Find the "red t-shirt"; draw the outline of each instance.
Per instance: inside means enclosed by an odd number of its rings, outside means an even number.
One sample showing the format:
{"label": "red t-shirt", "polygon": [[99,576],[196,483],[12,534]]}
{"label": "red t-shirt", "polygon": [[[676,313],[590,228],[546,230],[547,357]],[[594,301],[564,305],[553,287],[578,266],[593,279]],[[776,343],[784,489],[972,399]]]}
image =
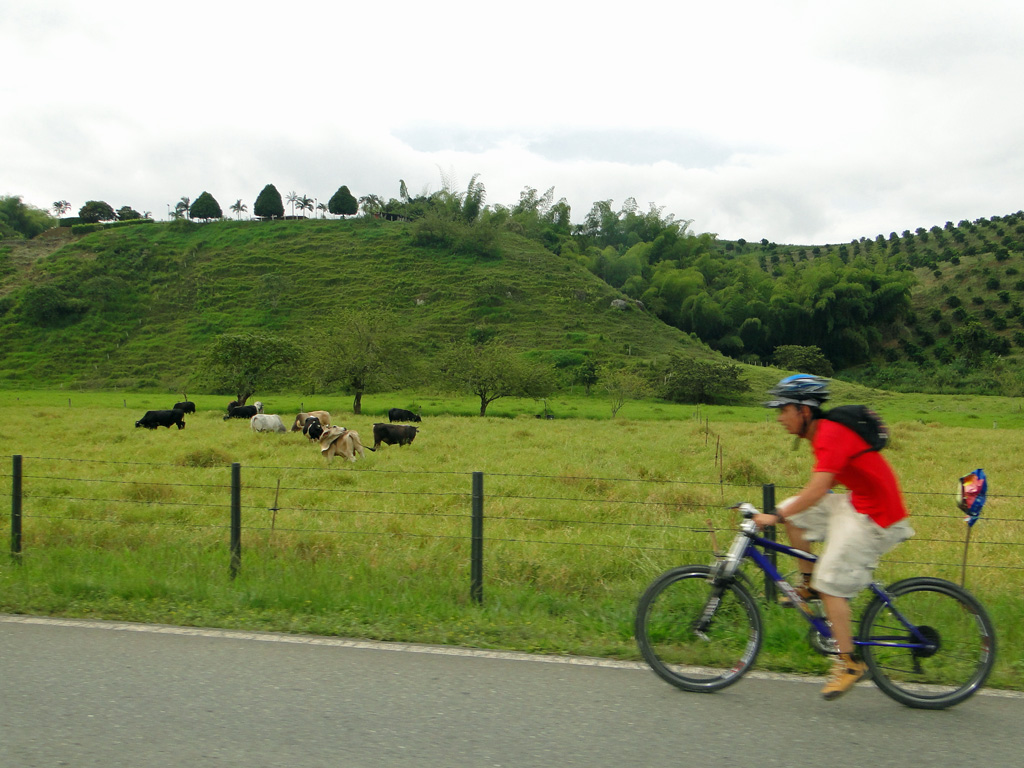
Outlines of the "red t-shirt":
{"label": "red t-shirt", "polygon": [[819,419],[812,443],[816,461],[813,471],[833,473],[837,484],[841,484],[849,489],[852,505],[858,512],[869,515],[879,526],[886,528],[908,516],[896,477],[888,463],[878,451],[869,451],[856,455],[868,448],[867,443],[851,429],[826,419]]}

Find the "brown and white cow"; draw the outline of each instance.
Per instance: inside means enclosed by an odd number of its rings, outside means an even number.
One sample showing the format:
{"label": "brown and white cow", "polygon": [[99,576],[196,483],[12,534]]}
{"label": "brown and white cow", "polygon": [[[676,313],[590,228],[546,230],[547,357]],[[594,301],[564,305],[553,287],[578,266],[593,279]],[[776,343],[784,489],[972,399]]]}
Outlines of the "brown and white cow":
{"label": "brown and white cow", "polygon": [[326,411],[318,410],[317,411],[301,412],[297,414],[291,428],[291,432],[302,431],[305,425],[307,417],[315,417],[319,419],[321,426],[325,428],[330,426],[330,413]]}
{"label": "brown and white cow", "polygon": [[319,440],[321,453],[328,461],[337,454],[355,463],[357,453],[360,458],[365,457],[364,448],[359,437],[358,432],[338,426],[332,426],[325,429]]}

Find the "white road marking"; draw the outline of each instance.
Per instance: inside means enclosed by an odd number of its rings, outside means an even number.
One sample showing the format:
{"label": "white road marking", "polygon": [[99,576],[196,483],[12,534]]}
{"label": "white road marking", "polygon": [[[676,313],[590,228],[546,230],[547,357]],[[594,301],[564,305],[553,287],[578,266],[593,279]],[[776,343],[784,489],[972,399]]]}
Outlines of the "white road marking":
{"label": "white road marking", "polygon": [[[333,637],[222,629],[184,627],[168,625],[0,614],[0,623],[71,627],[91,629],[254,641],[261,642],[338,647],[397,652],[495,659],[649,671],[646,663],[586,657],[547,655],[456,647],[340,638]],[[820,684],[824,678],[800,675],[752,670],[744,676],[749,678]],[[1024,698],[1024,692],[984,688],[976,694],[1008,698]]]}

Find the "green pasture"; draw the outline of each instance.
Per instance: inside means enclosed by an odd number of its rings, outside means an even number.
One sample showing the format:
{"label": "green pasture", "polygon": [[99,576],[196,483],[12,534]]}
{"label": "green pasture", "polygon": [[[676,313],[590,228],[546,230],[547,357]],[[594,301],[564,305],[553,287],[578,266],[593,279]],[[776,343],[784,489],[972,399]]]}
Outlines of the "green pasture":
{"label": "green pasture", "polygon": [[[611,420],[609,404],[597,395],[565,394],[544,401],[496,400],[482,420],[475,400],[412,392],[364,396],[362,415],[352,415],[350,397],[285,394],[260,395],[267,413],[280,413],[288,424],[298,410],[324,409],[372,445],[372,426],[391,406],[423,411],[422,429],[411,447],[385,446],[352,464],[336,460],[329,465],[301,433],[254,434],[246,421],[222,420],[228,396],[189,395],[199,408],[183,430],[133,428],[146,409],[169,407],[179,398],[172,394],[60,391],[0,392],[0,494],[10,500],[12,455],[23,455],[23,549],[20,559],[0,556],[0,611],[282,631],[636,659],[631,620],[638,595],[657,573],[675,564],[711,561],[710,524],[724,547],[736,522],[726,505],[745,500],[760,504],[763,484],[772,483],[780,500],[802,484],[810,464],[806,445],[796,450],[765,409],[630,402]],[[880,394],[876,403],[894,429],[887,455],[901,479],[918,535],[889,555],[878,576],[884,581],[918,574],[961,580],[986,603],[996,622],[1001,646],[993,686],[1024,688],[1024,640],[1021,629],[1024,528],[1018,508],[1024,485],[1018,466],[1024,450],[1024,425],[1015,400]],[[765,617],[769,633],[759,667],[821,674],[827,664],[803,643],[804,623],[789,612],[772,606]],[[484,603],[470,600],[470,501],[472,472],[484,473]],[[989,502],[965,549],[966,527],[954,501],[957,477],[981,466],[990,478]],[[228,553],[231,463],[241,464],[243,535],[241,569],[232,580]],[[10,542],[10,513],[0,517],[0,537]],[[535,419],[546,407],[555,419]]]}

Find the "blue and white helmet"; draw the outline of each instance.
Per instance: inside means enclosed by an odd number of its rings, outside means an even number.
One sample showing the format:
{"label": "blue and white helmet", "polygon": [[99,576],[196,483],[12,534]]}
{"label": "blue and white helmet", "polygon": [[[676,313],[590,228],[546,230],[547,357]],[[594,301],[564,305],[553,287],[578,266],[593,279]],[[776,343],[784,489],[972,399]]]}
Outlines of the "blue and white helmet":
{"label": "blue and white helmet", "polygon": [[784,378],[769,391],[769,395],[772,399],[765,403],[765,407],[778,408],[787,404],[806,405],[813,407],[820,407],[829,399],[830,395],[827,380],[814,375],[801,373]]}

